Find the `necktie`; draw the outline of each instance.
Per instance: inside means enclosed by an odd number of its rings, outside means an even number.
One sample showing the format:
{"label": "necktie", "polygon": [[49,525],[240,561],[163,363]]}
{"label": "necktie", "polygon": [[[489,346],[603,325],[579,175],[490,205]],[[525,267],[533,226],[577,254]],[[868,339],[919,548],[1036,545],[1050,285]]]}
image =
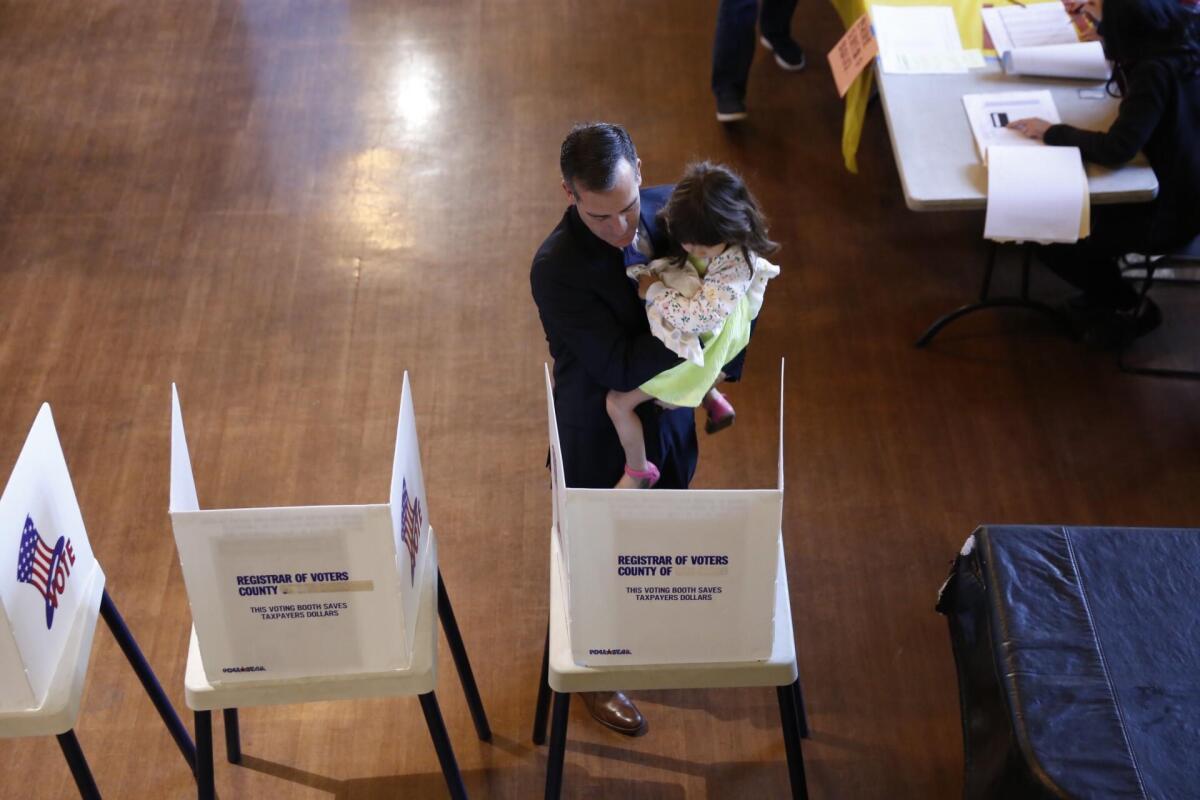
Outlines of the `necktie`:
{"label": "necktie", "polygon": [[633,243],[623,249],[624,266],[628,267],[633,265],[649,263],[649,258],[639,250],[637,246],[641,237],[640,230]]}

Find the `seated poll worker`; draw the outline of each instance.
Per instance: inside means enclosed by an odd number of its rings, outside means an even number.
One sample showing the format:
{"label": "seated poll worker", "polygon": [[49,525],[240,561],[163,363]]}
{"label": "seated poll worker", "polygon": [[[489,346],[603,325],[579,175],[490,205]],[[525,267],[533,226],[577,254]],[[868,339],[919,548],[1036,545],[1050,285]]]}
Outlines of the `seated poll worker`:
{"label": "seated poll worker", "polygon": [[[608,390],[630,391],[683,360],[651,334],[645,307],[625,267],[667,254],[667,243],[655,217],[671,192],[671,185],[641,189],[640,159],[627,132],[619,124],[593,123],[574,126],[560,146],[562,184],[568,205],[562,219],[538,249],[531,268],[531,288],[554,363],[554,399],[567,486],[611,489],[624,473],[625,453],[605,407]],[[643,427],[648,458],[660,467],[659,488],[686,489],[694,473],[698,456],[693,408],[668,409],[646,402],[636,409]],[[623,692],[581,694],[595,719],[621,733],[637,736],[647,728],[643,717]],[[724,368],[728,380],[740,378],[742,355]]]}
{"label": "seated poll worker", "polygon": [[1087,0],[1082,11],[1096,23],[1107,57],[1115,63],[1108,89],[1121,98],[1118,116],[1106,132],[1088,131],[1035,118],[1012,121],[1008,126],[1049,145],[1077,146],[1086,160],[1109,166],[1122,165],[1144,150],[1159,182],[1158,197],[1150,203],[1097,206],[1092,209],[1091,236],[1077,243],[1044,246],[1038,250],[1043,261],[1057,274],[1084,292],[1068,302],[1066,310],[1088,344],[1098,347],[1119,346],[1158,327],[1162,314],[1150,299],[1140,305],[1137,291],[1122,278],[1118,258],[1129,253],[1163,255],[1182,248],[1200,234],[1200,46],[1196,39],[1196,26],[1177,0]]}

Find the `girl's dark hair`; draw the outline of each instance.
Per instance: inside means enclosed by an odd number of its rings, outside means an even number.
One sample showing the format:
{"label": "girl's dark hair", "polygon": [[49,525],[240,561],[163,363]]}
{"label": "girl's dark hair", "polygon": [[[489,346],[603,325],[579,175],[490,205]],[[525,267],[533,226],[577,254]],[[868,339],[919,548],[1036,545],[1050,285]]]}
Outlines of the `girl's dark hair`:
{"label": "girl's dark hair", "polygon": [[1174,53],[1186,56],[1188,73],[1193,73],[1200,69],[1200,46],[1196,39],[1196,24],[1191,14],[1183,9],[1178,0],[1105,0],[1098,30],[1103,40],[1106,56],[1113,61],[1115,66],[1109,88],[1111,93],[1115,86],[1122,93],[1125,88],[1125,74],[1128,67],[1145,58]]}
{"label": "girl's dark hair", "polygon": [[681,262],[687,257],[681,246],[685,243],[710,246],[726,243],[741,246],[744,250],[760,255],[767,255],[779,250],[779,245],[768,238],[766,220],[757,202],[739,175],[727,167],[705,161],[690,164],[658,216],[670,236],[672,256]]}

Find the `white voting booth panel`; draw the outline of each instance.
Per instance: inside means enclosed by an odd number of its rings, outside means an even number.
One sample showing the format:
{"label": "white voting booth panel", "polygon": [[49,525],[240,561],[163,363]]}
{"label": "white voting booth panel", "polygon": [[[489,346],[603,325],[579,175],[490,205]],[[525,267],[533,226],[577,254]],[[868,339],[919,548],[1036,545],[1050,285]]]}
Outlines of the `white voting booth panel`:
{"label": "white voting booth panel", "polygon": [[561,592],[567,601],[567,623],[574,662],[586,666],[602,666],[764,661],[772,655],[775,631],[776,585],[780,548],[783,493],[782,446],[782,366],[777,488],[757,490],[630,490],[570,488],[566,487],[549,371],[546,380],[553,490],[553,534],[559,541]]}
{"label": "white voting booth panel", "polygon": [[92,552],[49,406],[45,404],[40,409],[0,499],[0,725],[8,735],[25,735],[8,724],[10,716],[56,704],[73,706],[72,721],[76,715],[104,581],[103,574]]}
{"label": "white voting booth panel", "polygon": [[172,437],[170,513],[206,680],[215,684],[388,672],[411,667],[423,584],[427,580],[430,528],[408,374],[404,376],[389,502],[382,504],[210,510],[199,508],[177,392],[172,386]]}

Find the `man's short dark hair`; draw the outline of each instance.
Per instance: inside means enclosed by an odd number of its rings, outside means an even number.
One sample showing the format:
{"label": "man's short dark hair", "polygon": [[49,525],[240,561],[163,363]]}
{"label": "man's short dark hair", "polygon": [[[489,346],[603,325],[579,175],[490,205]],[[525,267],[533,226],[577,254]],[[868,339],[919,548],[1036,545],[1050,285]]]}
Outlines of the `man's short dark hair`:
{"label": "man's short dark hair", "polygon": [[616,181],[616,172],[622,158],[635,168],[637,164],[637,153],[630,136],[622,126],[610,123],[596,122],[575,125],[563,141],[560,153],[560,164],[563,180],[577,198],[581,189],[593,192],[602,192],[612,189]]}

